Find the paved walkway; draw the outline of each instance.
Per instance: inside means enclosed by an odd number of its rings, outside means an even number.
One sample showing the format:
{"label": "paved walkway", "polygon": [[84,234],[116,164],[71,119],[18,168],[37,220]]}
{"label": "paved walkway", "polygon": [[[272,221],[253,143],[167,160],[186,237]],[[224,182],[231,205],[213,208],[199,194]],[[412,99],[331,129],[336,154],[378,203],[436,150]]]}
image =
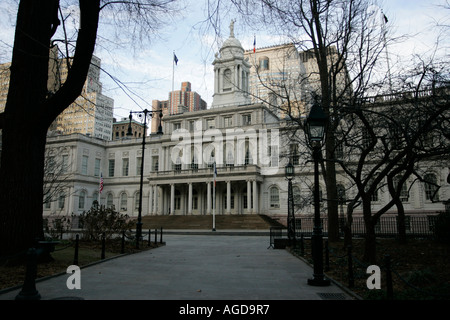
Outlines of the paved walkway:
{"label": "paved walkway", "polygon": [[[174,234],[164,234],[165,246],[139,253],[128,255],[113,259],[81,269],[81,289],[69,290],[66,285],[69,273],[36,282],[36,287],[43,300],[65,299],[106,300],[293,300],[354,299],[334,283],[327,287],[316,287],[307,285],[307,279],[312,277],[313,271],[311,267],[285,250],[268,249],[270,239],[266,236],[246,235],[208,235]],[[19,293],[19,289],[0,295],[0,300],[12,300]]]}

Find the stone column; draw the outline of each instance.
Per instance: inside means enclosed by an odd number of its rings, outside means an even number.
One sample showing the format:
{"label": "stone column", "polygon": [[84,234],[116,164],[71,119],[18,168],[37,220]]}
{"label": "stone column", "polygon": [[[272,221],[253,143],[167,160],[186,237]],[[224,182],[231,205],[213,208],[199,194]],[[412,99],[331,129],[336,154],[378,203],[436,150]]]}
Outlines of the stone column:
{"label": "stone column", "polygon": [[157,215],[157,200],[158,202],[157,186],[155,185],[154,184],[152,188],[153,196],[153,214]]}
{"label": "stone column", "polygon": [[251,181],[249,180],[247,180],[247,213],[250,214],[251,214],[252,210],[251,201]]}
{"label": "stone column", "polygon": [[[158,199],[158,205],[157,203],[158,208],[158,212],[162,215],[164,214],[163,207],[163,199],[162,195],[163,191],[162,187],[157,187],[155,191],[156,193],[155,200]],[[161,193],[161,196],[158,195]]]}
{"label": "stone column", "polygon": [[187,210],[189,215],[192,215],[192,210],[193,196],[192,183],[188,183],[188,210]]}
{"label": "stone column", "polygon": [[170,199],[170,213],[168,214],[174,214],[175,198],[175,185],[173,184],[170,185],[171,190]]}
{"label": "stone column", "polygon": [[226,212],[227,214],[231,214],[231,182],[229,181],[227,181],[227,193],[226,197],[227,201]]}
{"label": "stone column", "polygon": [[253,182],[253,212],[254,214],[258,214],[259,212],[259,207],[258,203],[259,199],[258,194],[258,187],[257,182],[255,179]]}
{"label": "stone column", "polygon": [[153,200],[153,185],[150,184],[149,187],[149,195],[148,206],[149,210],[148,210],[150,215],[154,214],[153,213],[152,198]]}

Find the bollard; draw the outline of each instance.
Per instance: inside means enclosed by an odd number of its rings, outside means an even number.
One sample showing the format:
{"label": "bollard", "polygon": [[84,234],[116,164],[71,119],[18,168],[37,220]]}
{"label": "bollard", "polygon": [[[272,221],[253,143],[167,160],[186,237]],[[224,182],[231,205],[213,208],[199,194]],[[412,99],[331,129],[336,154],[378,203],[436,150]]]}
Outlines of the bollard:
{"label": "bollard", "polygon": [[122,235],[121,246],[121,254],[124,254],[125,244],[125,231],[122,231]]}
{"label": "bollard", "polygon": [[103,233],[102,236],[102,245],[101,258],[102,260],[105,259],[105,240],[106,242],[105,237],[105,233]]}
{"label": "bollard", "polygon": [[329,244],[327,239],[325,242],[325,266],[324,271],[328,271],[330,270],[329,265]]}
{"label": "bollard", "polygon": [[25,280],[22,289],[19,293],[15,298],[17,300],[40,300],[41,297],[38,291],[36,290],[35,281],[37,273],[37,254],[35,248],[30,248],[27,252],[27,258],[26,271]]}
{"label": "bollard", "polygon": [[151,229],[148,229],[148,247],[152,246],[151,245]]}
{"label": "bollard", "polygon": [[76,234],[75,245],[75,249],[74,256],[73,265],[78,265],[78,257],[79,241],[79,234]]}
{"label": "bollard", "polygon": [[387,298],[388,300],[392,300],[393,298],[393,285],[392,281],[391,264],[391,259],[390,255],[385,255],[386,273],[386,282],[387,294]]}
{"label": "bollard", "polygon": [[351,246],[349,246],[347,247],[348,251],[348,274],[349,288],[355,287],[354,286],[354,277],[353,273],[352,256],[352,250]]}
{"label": "bollard", "polygon": [[163,228],[161,225],[160,230],[160,244],[164,243],[163,242],[162,238],[163,234]]}

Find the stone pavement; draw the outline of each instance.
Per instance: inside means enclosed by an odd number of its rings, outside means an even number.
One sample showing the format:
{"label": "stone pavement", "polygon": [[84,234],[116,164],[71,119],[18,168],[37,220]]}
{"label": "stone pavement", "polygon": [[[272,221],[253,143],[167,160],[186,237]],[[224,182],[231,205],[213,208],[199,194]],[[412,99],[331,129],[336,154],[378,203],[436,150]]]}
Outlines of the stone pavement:
{"label": "stone pavement", "polygon": [[[182,234],[165,233],[163,241],[167,244],[158,248],[135,254],[127,255],[101,262],[81,269],[81,289],[68,289],[66,284],[69,274],[60,275],[36,282],[36,288],[39,292],[42,300],[74,300],[78,299],[89,300],[318,300],[343,299],[350,300],[355,298],[334,283],[327,287],[316,287],[307,285],[307,279],[312,278],[313,271],[311,267],[285,250],[269,248],[269,237],[254,235],[226,235],[211,232],[210,235]],[[0,300],[13,300],[19,292],[20,288],[0,295]]]}

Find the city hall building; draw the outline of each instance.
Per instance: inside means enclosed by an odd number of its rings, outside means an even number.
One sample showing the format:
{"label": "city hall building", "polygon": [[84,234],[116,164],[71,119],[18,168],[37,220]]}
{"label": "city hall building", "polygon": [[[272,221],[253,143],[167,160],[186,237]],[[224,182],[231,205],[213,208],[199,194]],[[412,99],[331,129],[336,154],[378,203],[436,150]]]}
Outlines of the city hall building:
{"label": "city hall building", "polygon": [[[213,102],[210,108],[190,111],[186,108],[178,108],[178,113],[166,114],[159,120],[157,107],[153,109],[152,131],[146,138],[144,155],[142,149],[142,138],[136,136],[107,140],[76,133],[68,135],[49,133],[47,141],[47,159],[52,159],[52,169],[57,168],[61,178],[50,186],[54,190],[47,193],[48,201],[44,201],[44,215],[80,214],[88,210],[95,201],[108,207],[114,206],[119,212],[132,216],[138,216],[141,166],[143,165],[144,178],[142,199],[142,215],[212,215],[257,214],[264,214],[275,217],[287,217],[288,182],[285,177],[285,167],[289,161],[293,162],[297,173],[293,181],[293,191],[296,204],[296,215],[311,215],[313,211],[312,196],[313,164],[299,158],[301,146],[284,134],[287,129],[286,121],[281,113],[254,98],[266,93],[256,87],[252,67],[256,60],[262,70],[268,71],[276,65],[280,55],[289,62],[287,72],[304,72],[308,67],[306,60],[292,45],[260,50],[259,56],[252,55],[253,51],[245,51],[231,31],[230,36],[225,42],[213,62],[215,80]],[[408,200],[404,203],[406,214],[425,213],[435,213],[444,209],[443,202],[431,201],[425,184],[417,182],[410,188]],[[449,172],[448,167],[435,167],[432,173],[440,187],[438,197],[443,200],[450,198],[450,189],[446,179]],[[352,195],[352,189],[344,175],[338,174],[338,187],[346,191],[349,199]],[[373,203],[374,210],[389,201],[389,192],[382,192]],[[162,126],[163,134],[157,134],[155,121]],[[326,189],[322,179],[320,188],[323,194]],[[103,179],[103,189],[98,188]],[[276,99],[267,95],[267,100]],[[298,88],[300,95],[304,88]]]}

